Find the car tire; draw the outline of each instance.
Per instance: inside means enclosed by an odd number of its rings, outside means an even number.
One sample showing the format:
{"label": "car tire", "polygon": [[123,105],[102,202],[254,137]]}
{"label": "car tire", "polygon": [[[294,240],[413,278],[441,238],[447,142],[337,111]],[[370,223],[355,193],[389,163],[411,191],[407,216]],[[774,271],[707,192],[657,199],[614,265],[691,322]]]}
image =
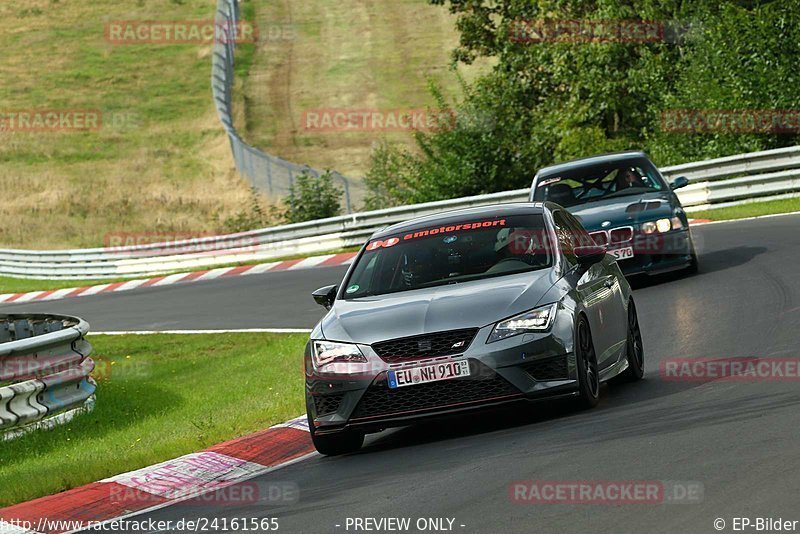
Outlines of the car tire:
{"label": "car tire", "polygon": [[347,430],[335,433],[319,435],[314,432],[313,422],[310,421],[309,427],[313,444],[315,448],[320,454],[328,456],[337,456],[358,451],[362,447],[365,437],[365,433],[352,430]]}
{"label": "car tire", "polygon": [[695,248],[692,240],[690,238],[690,248],[691,252],[690,257],[690,261],[688,266],[685,270],[685,274],[695,274],[699,272],[699,263]]}
{"label": "car tire", "polygon": [[580,316],[576,328],[575,349],[578,377],[579,394],[577,401],[578,406],[583,409],[592,408],[598,404],[600,387],[598,366],[588,321],[584,316]]}
{"label": "car tire", "polygon": [[621,381],[631,382],[640,380],[643,376],[644,372],[644,351],[640,327],[639,328],[638,316],[634,302],[631,300],[628,307],[628,324],[626,346],[626,356],[628,363],[628,367],[620,376]]}

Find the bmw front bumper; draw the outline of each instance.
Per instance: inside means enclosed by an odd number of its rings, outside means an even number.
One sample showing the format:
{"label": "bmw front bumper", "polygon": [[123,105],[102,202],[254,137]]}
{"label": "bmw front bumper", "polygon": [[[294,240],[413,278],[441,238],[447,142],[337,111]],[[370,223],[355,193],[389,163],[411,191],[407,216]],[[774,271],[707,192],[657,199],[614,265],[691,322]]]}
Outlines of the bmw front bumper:
{"label": "bmw front bumper", "polygon": [[689,229],[682,229],[664,234],[646,235],[638,233],[634,236],[633,245],[634,257],[617,261],[624,275],[648,274],[653,275],[688,268],[692,262],[693,248]]}

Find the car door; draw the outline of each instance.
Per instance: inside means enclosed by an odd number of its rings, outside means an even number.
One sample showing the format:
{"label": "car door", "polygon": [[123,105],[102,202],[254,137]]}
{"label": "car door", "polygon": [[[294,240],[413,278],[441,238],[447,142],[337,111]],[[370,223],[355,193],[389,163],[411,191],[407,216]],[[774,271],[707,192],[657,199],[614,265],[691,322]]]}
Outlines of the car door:
{"label": "car door", "polygon": [[[599,370],[617,362],[617,352],[615,348],[618,342],[619,318],[617,307],[619,284],[611,269],[608,268],[609,260],[608,255],[605,260],[589,266],[575,284],[578,295],[584,305],[590,324]],[[565,258],[574,266],[576,262],[573,250],[574,246],[592,244],[593,240],[574,217],[564,210],[555,210],[553,214],[553,218]]]}

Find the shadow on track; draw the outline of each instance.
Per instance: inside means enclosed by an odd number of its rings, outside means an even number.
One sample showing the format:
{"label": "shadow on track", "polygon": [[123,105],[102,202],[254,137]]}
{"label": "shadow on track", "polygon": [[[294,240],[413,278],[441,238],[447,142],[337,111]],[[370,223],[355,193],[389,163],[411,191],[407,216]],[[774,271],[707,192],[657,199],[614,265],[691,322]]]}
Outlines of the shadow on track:
{"label": "shadow on track", "polygon": [[699,256],[699,273],[692,275],[682,271],[677,271],[656,275],[637,275],[629,278],[629,282],[634,290],[676,281],[680,279],[710,274],[746,264],[759,255],[767,252],[767,248],[763,247],[738,246],[733,248],[706,253]]}
{"label": "shadow on track", "polygon": [[[635,383],[607,385],[602,388],[600,404],[596,409],[586,411],[577,409],[571,400],[559,400],[527,402],[523,401],[507,406],[454,416],[431,423],[424,423],[376,435],[359,454],[364,454],[423,444],[477,436],[490,433],[520,430],[538,432],[551,431],[555,428],[572,430],[577,435],[570,439],[597,441],[606,433],[606,428],[613,428],[616,438],[630,427],[632,432],[639,432],[645,426],[654,426],[649,432],[656,432],[656,427],[666,422],[668,427],[681,421],[690,422],[702,418],[702,410],[647,407],[652,401],[704,386],[708,382],[677,382],[664,380],[651,368],[644,380]],[[737,402],[732,402],[725,409],[715,408],[707,415],[715,419],[726,416],[748,418],[748,410]],[[790,404],[796,403],[798,399],[794,397],[784,402]]]}

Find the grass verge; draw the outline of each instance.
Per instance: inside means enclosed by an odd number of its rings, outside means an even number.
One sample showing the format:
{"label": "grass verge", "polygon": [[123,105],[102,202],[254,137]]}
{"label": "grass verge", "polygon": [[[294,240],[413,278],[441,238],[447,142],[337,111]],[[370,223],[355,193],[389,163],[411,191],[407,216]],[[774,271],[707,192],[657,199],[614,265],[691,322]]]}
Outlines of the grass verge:
{"label": "grass verge", "polygon": [[94,412],[78,417],[67,425],[39,433],[32,433],[2,445],[0,462],[0,507],[51,494],[176,457],[286,421],[303,413],[302,356],[306,334],[248,334],[116,336],[90,336],[94,359],[101,362],[97,369],[112,369],[98,377],[97,403]]}
{"label": "grass verge", "polygon": [[[46,249],[102,246],[108,233],[218,233],[225,230],[227,222],[250,210],[251,194],[247,183],[234,172],[228,139],[217,117],[209,84],[211,57],[211,44],[140,43],[116,44],[106,38],[106,24],[112,21],[213,21],[216,2],[207,0],[155,0],[123,2],[116,0],[5,0],[0,3],[0,46],[4,51],[1,65],[0,112],[56,110],[96,110],[102,114],[99,128],[93,131],[0,131],[0,185],[14,200],[0,204],[0,244],[4,248]],[[251,62],[254,45],[244,45],[238,73],[242,78]]]}
{"label": "grass verge", "polygon": [[768,215],[796,212],[800,211],[800,197],[791,198],[760,202],[756,202],[723,208],[693,212],[689,214],[690,218],[695,219],[708,219],[714,221],[729,220]]}

